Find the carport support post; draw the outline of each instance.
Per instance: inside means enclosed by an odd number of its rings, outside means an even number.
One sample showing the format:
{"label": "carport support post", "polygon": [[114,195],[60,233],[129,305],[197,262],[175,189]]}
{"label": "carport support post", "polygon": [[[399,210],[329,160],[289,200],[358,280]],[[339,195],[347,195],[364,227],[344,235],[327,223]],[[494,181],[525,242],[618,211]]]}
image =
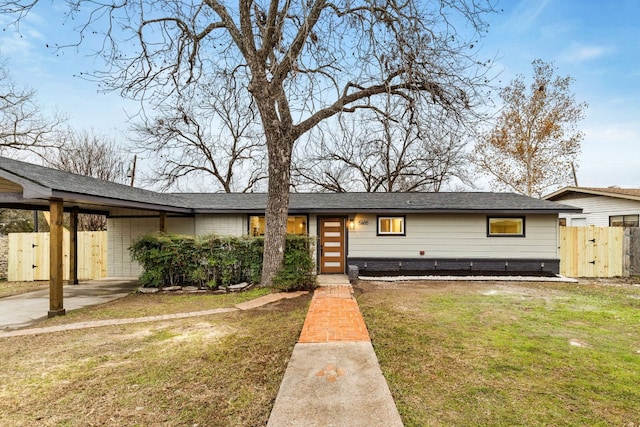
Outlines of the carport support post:
{"label": "carport support post", "polygon": [[50,203],[50,309],[48,313],[48,317],[53,317],[66,314],[63,305],[63,200],[51,200]]}
{"label": "carport support post", "polygon": [[78,207],[71,208],[70,219],[70,236],[69,269],[70,267],[68,284],[76,285],[79,283],[78,278],[78,212]]}

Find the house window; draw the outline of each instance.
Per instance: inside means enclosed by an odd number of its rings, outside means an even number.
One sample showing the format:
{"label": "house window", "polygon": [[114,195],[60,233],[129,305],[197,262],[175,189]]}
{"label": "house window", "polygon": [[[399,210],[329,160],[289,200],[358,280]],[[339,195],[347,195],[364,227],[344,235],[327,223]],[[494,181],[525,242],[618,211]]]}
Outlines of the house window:
{"label": "house window", "polygon": [[377,220],[377,235],[405,235],[405,216],[396,216],[392,217],[386,216],[380,216]]}
{"label": "house window", "polygon": [[[307,235],[307,216],[288,216],[287,221],[287,233],[290,234]],[[265,216],[249,216],[249,234],[251,237],[264,236],[265,232]]]}
{"label": "house window", "polygon": [[487,235],[490,237],[502,236],[517,237],[525,237],[525,217],[487,217]]}
{"label": "house window", "polygon": [[613,227],[638,227],[640,222],[639,221],[639,215],[625,215],[609,216],[609,225]]}

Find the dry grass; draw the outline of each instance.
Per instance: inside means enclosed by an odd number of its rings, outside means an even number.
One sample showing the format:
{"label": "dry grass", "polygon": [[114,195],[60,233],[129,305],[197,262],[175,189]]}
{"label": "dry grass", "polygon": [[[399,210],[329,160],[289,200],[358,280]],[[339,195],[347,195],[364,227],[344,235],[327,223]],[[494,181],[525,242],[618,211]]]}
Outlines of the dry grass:
{"label": "dry grass", "polygon": [[361,282],[357,298],[371,335],[373,344],[399,410],[406,426],[483,425],[487,426],[544,425],[583,426],[640,426],[640,333],[640,286],[631,284],[618,285],[486,282],[434,282],[389,284]]}
{"label": "dry grass", "polygon": [[268,294],[270,289],[256,287],[244,292],[222,294],[204,293],[165,293],[147,294],[133,293],[115,301],[98,305],[86,307],[81,310],[70,311],[64,316],[58,317],[41,322],[38,326],[48,326],[97,320],[141,317],[190,312],[202,311],[225,307],[232,307],[236,304]]}
{"label": "dry grass", "polygon": [[[292,350],[302,327],[310,297],[301,297],[269,305],[255,310],[179,320],[0,339],[0,358],[4,367],[0,371],[0,425],[27,426],[258,426],[266,423]],[[173,307],[170,300],[160,296],[138,295],[137,301],[155,307],[144,311],[169,310],[182,311],[184,300],[176,298],[177,307]],[[120,300],[124,309],[117,309],[118,302],[109,305],[111,310],[130,314],[136,297]],[[79,309],[77,319],[90,318],[99,311],[88,314]],[[224,300],[225,295],[210,298]],[[191,307],[199,303],[190,300]],[[217,305],[212,300],[206,306]]]}
{"label": "dry grass", "polygon": [[0,281],[0,298],[21,294],[29,292],[41,290],[49,288],[49,281],[14,282]]}

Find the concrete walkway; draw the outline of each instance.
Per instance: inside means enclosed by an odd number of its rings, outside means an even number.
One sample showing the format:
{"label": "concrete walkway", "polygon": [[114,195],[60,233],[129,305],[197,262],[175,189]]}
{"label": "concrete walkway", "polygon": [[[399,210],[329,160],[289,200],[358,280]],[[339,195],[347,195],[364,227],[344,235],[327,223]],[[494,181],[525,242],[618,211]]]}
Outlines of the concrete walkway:
{"label": "concrete walkway", "polygon": [[[90,305],[100,304],[121,298],[134,291],[139,285],[136,279],[101,279],[83,282],[77,285],[64,285],[63,292],[64,307],[67,311]],[[49,307],[49,289],[42,290],[8,297],[0,298],[0,330],[9,330],[27,327],[47,318]]]}
{"label": "concrete walkway", "polygon": [[315,291],[299,340],[295,346],[268,422],[268,427],[297,426],[349,427],[366,426],[381,426],[390,427],[403,425],[385,379],[382,374],[362,316],[346,275],[319,276],[320,288]]}

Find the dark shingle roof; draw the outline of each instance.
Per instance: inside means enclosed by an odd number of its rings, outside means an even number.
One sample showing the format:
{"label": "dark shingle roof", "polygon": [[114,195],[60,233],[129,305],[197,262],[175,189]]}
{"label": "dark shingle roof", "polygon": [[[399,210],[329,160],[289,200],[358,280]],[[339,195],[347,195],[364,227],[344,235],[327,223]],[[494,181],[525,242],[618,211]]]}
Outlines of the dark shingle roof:
{"label": "dark shingle roof", "polygon": [[[377,212],[476,212],[480,211],[514,213],[523,212],[549,213],[568,212],[581,212],[580,208],[532,198],[513,193],[461,192],[442,192],[440,193],[292,193],[290,197],[290,211],[294,213],[312,212],[362,212],[366,211]],[[260,193],[224,194],[184,193],[177,195],[184,200],[184,204],[190,206],[197,212],[263,212],[266,205],[266,194]]]}
{"label": "dark shingle roof", "polygon": [[107,199],[114,201],[136,202],[138,203],[183,208],[181,199],[169,194],[164,194],[84,176],[6,158],[0,157],[0,174],[6,178],[21,178],[20,182],[27,191],[37,192],[46,191],[51,193],[50,197],[60,196],[66,199],[77,195],[98,197],[107,205]]}
{"label": "dark shingle roof", "polygon": [[[24,187],[23,198],[31,203],[43,203],[52,198],[59,198],[84,206],[126,207],[180,213],[264,213],[266,205],[267,195],[263,193],[159,193],[79,175],[0,157],[0,176]],[[414,212],[488,212],[509,214],[538,213],[581,212],[581,209],[545,200],[536,199],[513,193],[445,192],[441,193],[292,193],[290,197],[290,213],[344,213],[367,212],[389,213]]]}

